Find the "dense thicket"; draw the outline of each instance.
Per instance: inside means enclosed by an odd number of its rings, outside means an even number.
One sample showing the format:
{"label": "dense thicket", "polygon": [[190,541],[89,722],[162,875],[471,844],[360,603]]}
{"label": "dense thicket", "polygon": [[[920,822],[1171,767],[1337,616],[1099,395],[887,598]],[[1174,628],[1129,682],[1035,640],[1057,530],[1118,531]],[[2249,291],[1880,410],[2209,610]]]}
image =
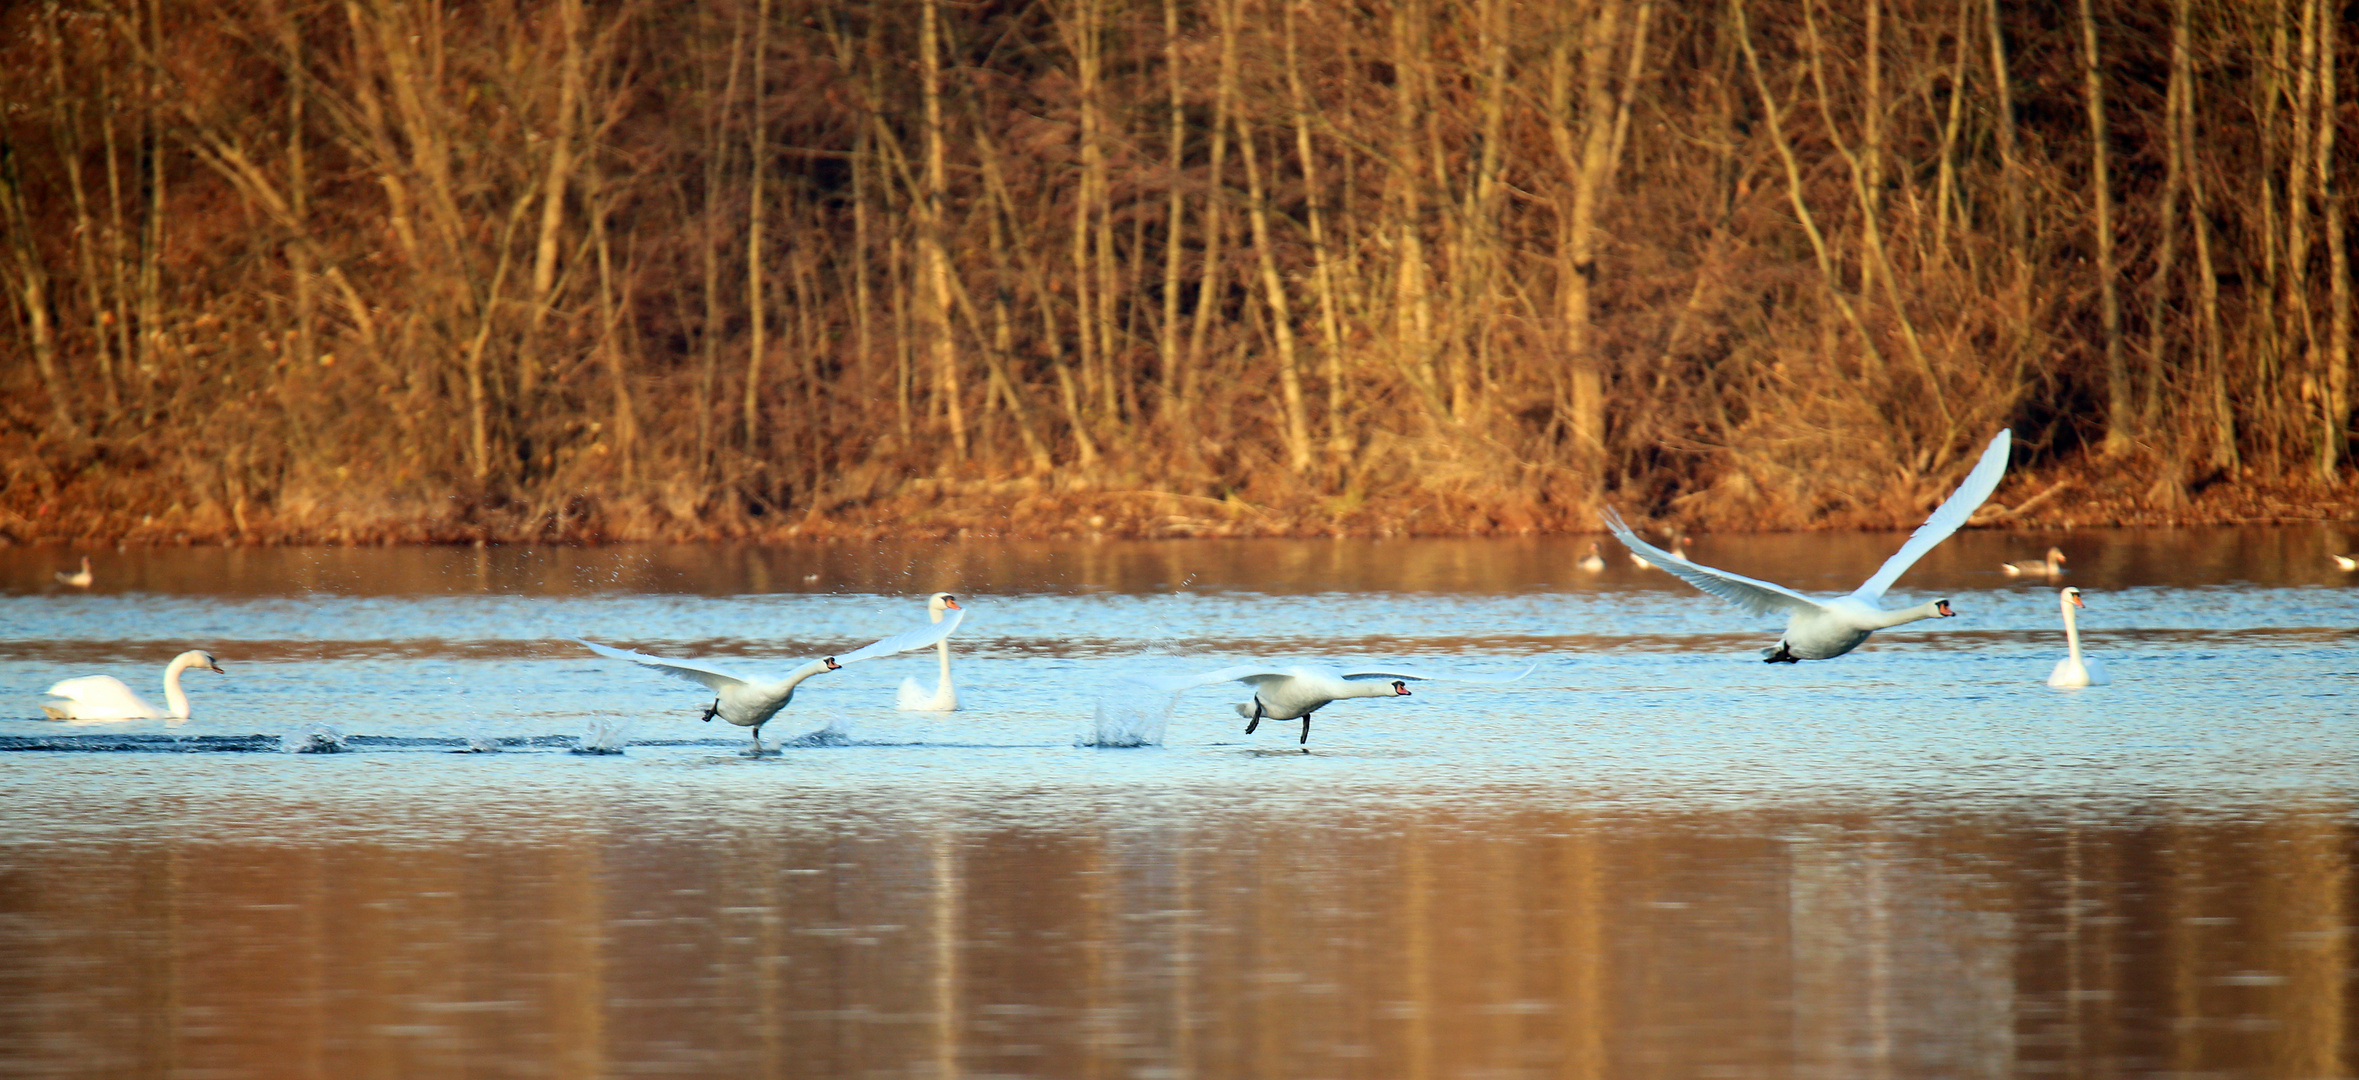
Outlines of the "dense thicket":
{"label": "dense thicket", "polygon": [[921,490],[990,499],[1140,498],[1147,526],[1187,532],[1245,513],[1269,527],[1582,528],[1602,501],[1729,526],[1913,517],[1996,427],[2015,424],[2029,460],[2094,454],[2142,471],[2162,504],[2219,477],[2338,476],[2350,451],[2352,12],[2342,0],[2089,0],[2025,10],[1987,0],[1645,2],[1170,0],[585,2],[581,0],[50,0],[0,12],[0,268],[12,318],[0,344],[10,534],[125,528],[257,535],[716,535],[826,519]]}

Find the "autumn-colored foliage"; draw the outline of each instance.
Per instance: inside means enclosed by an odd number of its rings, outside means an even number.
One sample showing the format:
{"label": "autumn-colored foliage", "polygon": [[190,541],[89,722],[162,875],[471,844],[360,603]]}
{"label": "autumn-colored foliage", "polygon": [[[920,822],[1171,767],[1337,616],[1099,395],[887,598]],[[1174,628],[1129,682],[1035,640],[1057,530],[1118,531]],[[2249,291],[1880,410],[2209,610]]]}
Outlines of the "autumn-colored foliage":
{"label": "autumn-colored foliage", "polygon": [[2075,7],[1871,0],[1300,3],[1283,0],[436,2],[429,0],[49,0],[0,10],[0,276],[11,302],[0,344],[0,536],[347,540],[745,536],[852,528],[1183,533],[1589,529],[1601,504],[1723,528],[1908,523],[1942,494],[1996,427],[2014,425],[2028,469],[2083,469],[2166,513],[2203,489],[2344,481],[2351,413],[2352,10],[2326,0],[2082,1]]}

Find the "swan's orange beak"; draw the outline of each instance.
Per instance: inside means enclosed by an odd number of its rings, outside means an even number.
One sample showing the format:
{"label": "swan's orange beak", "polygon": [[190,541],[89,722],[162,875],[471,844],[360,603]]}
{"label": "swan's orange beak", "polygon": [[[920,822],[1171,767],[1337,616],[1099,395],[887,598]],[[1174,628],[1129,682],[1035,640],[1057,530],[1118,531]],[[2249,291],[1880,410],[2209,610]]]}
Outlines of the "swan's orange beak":
{"label": "swan's orange beak", "polygon": [[1395,692],[1396,696],[1410,696],[1411,692],[1402,681],[1396,681],[1392,684]]}
{"label": "swan's orange beak", "polygon": [[961,609],[957,601],[953,598],[945,598],[944,605],[946,609]]}
{"label": "swan's orange beak", "polygon": [[2085,608],[2087,607],[2080,594],[2074,593],[2069,596],[2070,602],[2077,607]]}
{"label": "swan's orange beak", "polygon": [[224,669],[216,661],[208,665],[210,670],[215,673],[225,674]]}
{"label": "swan's orange beak", "polygon": [[840,670],[841,665],[832,657],[825,657],[824,662],[828,671]]}
{"label": "swan's orange beak", "polygon": [[1946,599],[1937,602],[1936,608],[1937,612],[1940,617],[1954,617],[1956,614]]}

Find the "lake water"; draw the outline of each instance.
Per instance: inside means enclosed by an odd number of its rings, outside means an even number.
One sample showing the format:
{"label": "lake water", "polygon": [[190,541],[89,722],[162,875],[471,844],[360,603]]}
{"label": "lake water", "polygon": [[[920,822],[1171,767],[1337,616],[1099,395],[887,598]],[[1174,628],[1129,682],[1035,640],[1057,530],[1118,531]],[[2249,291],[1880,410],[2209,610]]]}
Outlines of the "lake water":
{"label": "lake water", "polygon": [[[1901,581],[1891,605],[1949,596],[1961,617],[1880,633],[1853,656],[1787,667],[1757,661],[1778,628],[1612,556],[1602,575],[1574,569],[1587,539],[401,549],[185,549],[94,552],[96,587],[51,585],[70,553],[0,549],[0,1039],[0,1073],[12,1076],[1561,1077],[2347,1077],[2359,1072],[2354,860],[2359,857],[2359,578],[2334,569],[2339,527],[1962,533]],[[573,636],[777,673],[921,622],[932,590],[958,593],[957,714],[897,712],[901,679],[934,680],[932,653],[877,659],[814,678],[763,734],[781,753],[749,759],[743,729],[697,722],[701,689],[586,653]],[[1388,662],[1475,676],[1538,668],[1513,684],[1414,683],[1412,697],[1339,702],[1318,714],[1305,755],[1291,721],[1245,736],[1233,683],[1166,698],[1129,680],[1255,661]],[[1825,594],[1847,591],[1899,543],[1899,535],[1701,536],[1695,559]],[[194,720],[71,725],[39,719],[41,690],[62,677],[112,673],[156,701],[161,665],[190,646],[214,651],[228,673],[188,675]],[[2115,683],[2071,692],[2042,685],[2063,647],[2054,583],[1998,573],[2057,542],[2088,601],[2082,631]]]}

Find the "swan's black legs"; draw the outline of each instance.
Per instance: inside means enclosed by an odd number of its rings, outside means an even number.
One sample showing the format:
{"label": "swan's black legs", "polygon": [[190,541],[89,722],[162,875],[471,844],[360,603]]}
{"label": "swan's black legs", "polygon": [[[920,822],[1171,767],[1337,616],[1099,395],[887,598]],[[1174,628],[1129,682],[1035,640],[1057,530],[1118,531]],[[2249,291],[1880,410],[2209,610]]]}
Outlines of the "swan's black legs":
{"label": "swan's black legs", "polygon": [[1264,706],[1257,695],[1254,699],[1254,709],[1248,726],[1245,730],[1245,734],[1250,735],[1256,731],[1264,713]]}
{"label": "swan's black legs", "polygon": [[757,724],[752,727],[751,735],[752,739],[752,746],[748,756],[756,758],[763,756],[765,749],[758,735],[763,724]]}
{"label": "swan's black legs", "polygon": [[1764,658],[1764,663],[1797,663],[1799,659],[1791,654],[1789,645],[1781,639],[1776,649]]}
{"label": "swan's black legs", "polygon": [[1302,718],[1302,731],[1298,743],[1306,745],[1311,722],[1312,714],[1306,712]]}
{"label": "swan's black legs", "polygon": [[717,697],[715,702],[704,710],[700,720],[704,722],[708,722],[717,716],[720,705],[720,701]]}

